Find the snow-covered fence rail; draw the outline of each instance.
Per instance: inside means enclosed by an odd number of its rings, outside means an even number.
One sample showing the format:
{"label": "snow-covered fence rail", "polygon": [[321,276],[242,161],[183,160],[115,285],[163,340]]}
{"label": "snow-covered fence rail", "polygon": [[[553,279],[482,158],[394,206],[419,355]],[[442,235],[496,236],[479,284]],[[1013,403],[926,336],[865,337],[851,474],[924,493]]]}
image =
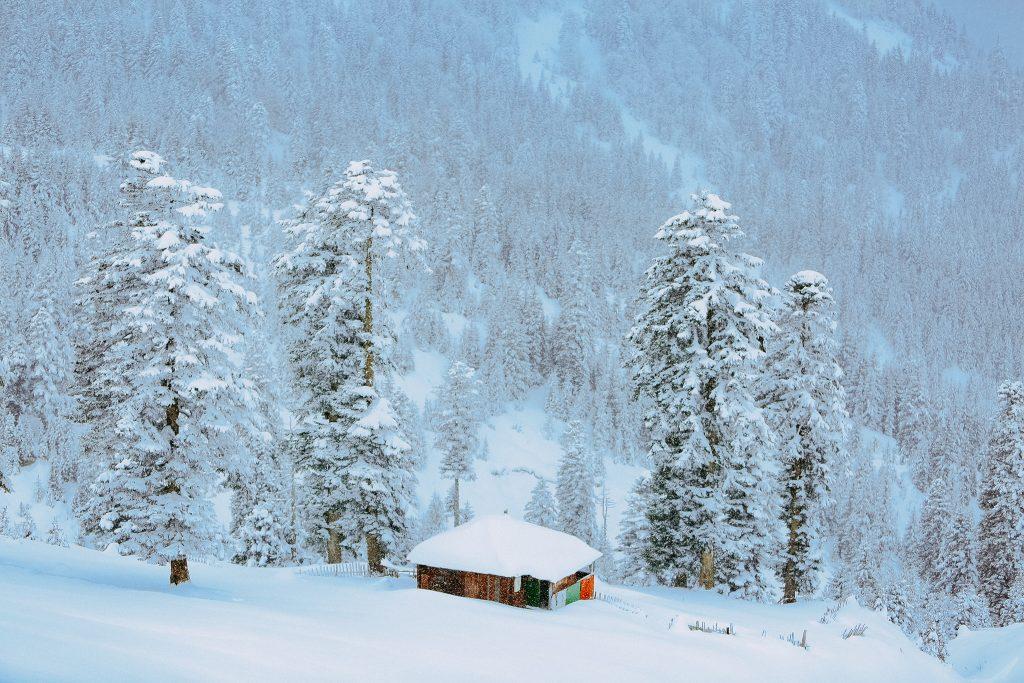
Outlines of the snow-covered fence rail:
{"label": "snow-covered fence rail", "polygon": [[688,629],[691,631],[697,631],[707,633],[727,635],[735,635],[735,629],[731,624],[724,626],[720,626],[717,622],[712,625],[707,622],[698,620],[693,624],[688,624]]}
{"label": "snow-covered fence rail", "polygon": [[598,591],[594,595],[594,599],[605,602],[622,611],[640,616],[647,620],[649,615],[637,605],[617,597]]}
{"label": "snow-covered fence rail", "polygon": [[[297,573],[301,575],[328,577],[359,577],[364,578],[374,576],[370,571],[368,563],[364,562],[345,562],[331,564],[317,565],[309,567],[300,568]],[[384,575],[396,578],[398,577],[398,572],[385,566]]]}
{"label": "snow-covered fence rail", "polygon": [[845,640],[854,637],[861,637],[865,635],[867,627],[864,623],[859,623],[844,630],[841,637]]}

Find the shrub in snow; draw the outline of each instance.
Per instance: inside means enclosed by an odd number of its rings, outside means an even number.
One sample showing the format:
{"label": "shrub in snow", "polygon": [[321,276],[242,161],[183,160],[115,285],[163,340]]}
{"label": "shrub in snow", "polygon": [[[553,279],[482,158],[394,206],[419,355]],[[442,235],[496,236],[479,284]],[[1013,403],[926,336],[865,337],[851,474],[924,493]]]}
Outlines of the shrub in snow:
{"label": "shrub in snow", "polygon": [[865,635],[867,628],[866,624],[860,623],[844,630],[842,634],[843,640],[848,639],[851,637],[860,637]]}
{"label": "shrub in snow", "polygon": [[10,522],[8,516],[8,510],[7,506],[0,506],[0,537],[9,536],[10,534]]}

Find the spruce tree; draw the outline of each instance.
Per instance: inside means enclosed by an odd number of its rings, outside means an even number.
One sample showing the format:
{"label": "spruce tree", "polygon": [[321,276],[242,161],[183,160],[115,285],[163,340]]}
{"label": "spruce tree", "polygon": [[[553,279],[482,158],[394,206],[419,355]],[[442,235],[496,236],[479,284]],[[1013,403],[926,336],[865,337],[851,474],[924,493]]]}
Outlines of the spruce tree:
{"label": "spruce tree", "polygon": [[151,151],[133,152],[128,163],[137,173],[122,186],[126,219],[110,226],[117,233],[93,262],[83,282],[86,309],[95,313],[90,347],[80,350],[85,361],[81,392],[93,425],[85,447],[100,468],[83,515],[83,530],[89,541],[100,547],[116,542],[121,552],[171,566],[171,583],[188,581],[188,555],[209,555],[217,538],[211,498],[219,470],[240,457],[236,428],[245,417],[251,386],[241,375],[240,345],[256,299],[243,285],[241,259],[212,243],[204,218],[222,207],[220,192],[162,174],[164,161]]}
{"label": "spruce tree", "polygon": [[620,523],[620,532],[617,538],[618,549],[624,559],[620,567],[620,574],[625,582],[643,586],[651,581],[648,557],[650,550],[650,522],[648,516],[650,505],[650,483],[648,477],[640,477],[635,482],[626,500],[626,508]]}
{"label": "spruce tree", "polygon": [[760,260],[734,251],[731,243],[743,235],[728,203],[708,192],[693,196],[694,208],[668,220],[655,235],[669,248],[648,270],[639,304],[640,312],[628,337],[635,352],[630,362],[637,392],[650,402],[644,421],[653,438],[651,444],[650,570],[663,581],[685,586],[697,579],[704,588],[720,587],[750,597],[769,600],[778,589],[775,571],[783,536],[776,480],[774,436],[755,398],[758,370],[764,358],[766,339],[776,332],[768,310],[772,288],[757,275]]}
{"label": "spruce tree", "polygon": [[813,593],[821,567],[823,518],[831,467],[843,448],[848,425],[841,371],[837,361],[836,326],[833,295],[825,277],[813,271],[803,271],[791,276],[783,289],[784,298],[779,323],[780,331],[771,344],[767,361],[769,369],[763,399],[767,406],[769,420],[777,435],[783,484],[783,518],[788,534],[783,555],[782,576],[784,590],[783,602],[795,602],[797,593]]}
{"label": "spruce tree", "polygon": [[414,540],[418,542],[434,536],[444,531],[448,528],[448,519],[447,509],[444,501],[439,494],[435,491],[432,496],[427,508],[420,517],[418,523]]}
{"label": "spruce tree", "polygon": [[242,521],[237,532],[237,551],[232,560],[237,563],[256,567],[284,565],[292,557],[292,550],[287,540],[287,528],[285,519],[280,518],[277,507],[273,505],[273,501],[265,501],[256,504]]}
{"label": "spruce tree", "polygon": [[479,425],[478,411],[479,385],[475,371],[460,361],[456,361],[449,369],[446,380],[438,394],[439,411],[436,420],[435,446],[443,455],[439,467],[442,478],[453,480],[454,501],[452,505],[455,526],[460,525],[460,481],[473,481],[476,477],[473,461],[478,444],[477,432]]}
{"label": "spruce tree", "polygon": [[999,408],[985,455],[984,473],[979,501],[982,512],[979,534],[978,568],[981,592],[986,600],[994,625],[1001,626],[1012,622],[1009,605],[1011,588],[1024,571],[1024,385],[1019,382],[1006,382],[999,388]]}
{"label": "spruce tree", "polygon": [[389,399],[380,392],[377,383],[391,372],[387,352],[392,339],[385,322],[391,287],[388,275],[395,263],[412,259],[424,246],[414,230],[414,217],[394,172],[377,170],[367,161],[351,161],[343,178],[312,200],[286,225],[290,244],[275,262],[281,283],[285,321],[291,328],[290,355],[298,392],[305,397],[299,411],[302,422],[300,445],[302,465],[309,471],[310,501],[314,528],[326,542],[328,562],[340,562],[343,547],[355,553],[363,543],[372,571],[381,572],[384,554],[407,532],[406,509],[410,507],[414,478],[410,449]]}
{"label": "spruce tree", "polygon": [[592,460],[586,448],[582,424],[574,420],[568,426],[563,439],[564,452],[560,460],[557,476],[556,495],[558,510],[558,526],[561,531],[575,536],[592,545],[597,531],[596,518],[595,483],[591,464]]}
{"label": "spruce tree", "polygon": [[558,512],[556,504],[546,480],[539,477],[531,492],[531,496],[524,509],[524,520],[533,524],[550,528],[557,528],[558,522]]}

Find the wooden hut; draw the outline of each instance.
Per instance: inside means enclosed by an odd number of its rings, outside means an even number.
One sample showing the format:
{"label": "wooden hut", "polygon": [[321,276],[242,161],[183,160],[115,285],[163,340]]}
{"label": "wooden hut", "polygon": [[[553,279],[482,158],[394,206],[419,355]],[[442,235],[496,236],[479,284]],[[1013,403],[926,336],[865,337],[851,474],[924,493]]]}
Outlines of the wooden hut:
{"label": "wooden hut", "polygon": [[488,600],[518,607],[536,607],[552,609],[580,600],[592,599],[594,592],[593,562],[602,554],[574,536],[514,519],[507,515],[481,517],[420,543],[409,553],[409,561],[417,566],[417,584],[419,588],[460,596]]}

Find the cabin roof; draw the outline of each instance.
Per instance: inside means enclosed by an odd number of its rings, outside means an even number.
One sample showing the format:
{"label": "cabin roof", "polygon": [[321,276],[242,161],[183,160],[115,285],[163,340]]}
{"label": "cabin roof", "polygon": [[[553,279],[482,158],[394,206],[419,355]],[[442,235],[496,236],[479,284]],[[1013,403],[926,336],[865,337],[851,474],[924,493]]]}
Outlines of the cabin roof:
{"label": "cabin roof", "polygon": [[571,535],[515,519],[507,515],[483,516],[426,540],[416,546],[408,556],[409,561],[415,564],[508,577],[527,575],[543,580],[556,581],[595,561],[602,553]]}

